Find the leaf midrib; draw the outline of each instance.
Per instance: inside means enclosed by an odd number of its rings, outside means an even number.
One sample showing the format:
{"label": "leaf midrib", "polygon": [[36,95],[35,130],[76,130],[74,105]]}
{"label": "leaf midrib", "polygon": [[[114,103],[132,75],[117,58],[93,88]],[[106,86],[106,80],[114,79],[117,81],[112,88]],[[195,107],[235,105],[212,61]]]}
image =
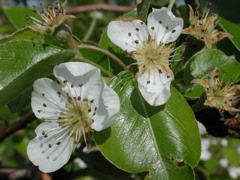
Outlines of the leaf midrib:
{"label": "leaf midrib", "polygon": [[[144,104],[144,101],[138,89],[137,89],[138,95],[141,102],[142,107],[143,105],[144,114],[146,115],[147,123],[148,124],[150,133],[153,140],[153,145],[154,143],[155,148],[160,160],[159,160],[163,167],[164,167],[164,171],[166,175],[167,179],[170,179],[168,174],[167,171],[166,167],[163,161],[160,151],[159,152],[158,147],[156,139],[154,135],[150,120],[150,118],[148,114],[147,110]],[[134,81],[134,82],[137,88],[137,84],[136,79],[134,79]]]}

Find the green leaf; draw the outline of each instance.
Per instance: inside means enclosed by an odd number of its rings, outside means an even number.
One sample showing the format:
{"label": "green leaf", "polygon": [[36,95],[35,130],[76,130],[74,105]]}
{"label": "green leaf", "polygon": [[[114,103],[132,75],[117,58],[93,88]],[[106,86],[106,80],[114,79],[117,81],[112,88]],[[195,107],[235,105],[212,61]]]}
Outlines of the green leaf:
{"label": "green leaf", "polygon": [[[185,81],[187,85],[190,85],[191,80],[198,78],[203,78],[201,79],[208,77],[211,72],[211,70],[217,67],[220,69],[220,76],[219,78],[224,82],[234,81],[239,80],[240,74],[240,63],[236,61],[235,57],[233,56],[226,56],[222,51],[215,49],[208,49],[206,48],[196,54],[187,62],[184,74]],[[193,86],[192,84],[184,94],[186,97],[193,98],[199,98],[200,96],[204,91],[204,89],[199,85],[194,84]]]}
{"label": "green leaf", "polygon": [[200,137],[196,121],[193,113],[191,109],[179,92],[173,88],[171,90],[171,97],[166,105],[155,107],[148,105],[143,99],[136,86],[135,77],[130,73],[124,72],[113,78],[110,84],[119,95],[121,103],[121,110],[113,125],[109,128],[101,132],[93,134],[97,144],[101,151],[108,160],[118,167],[126,171],[134,173],[145,172],[149,172],[146,179],[168,179],[179,180],[194,179],[193,167],[194,167],[198,164],[200,157]]}
{"label": "green leaf", "polygon": [[16,112],[20,111],[25,108],[29,103],[30,105],[31,99],[31,94],[33,90],[32,88],[29,88],[27,89],[20,95],[14,98],[8,105],[9,108],[11,112],[15,113]]}
{"label": "green leaf", "polygon": [[233,37],[231,40],[238,50],[240,51],[240,38],[239,34],[240,30],[240,18],[239,13],[240,1],[238,0],[231,0],[230,4],[228,1],[210,0],[204,0],[202,1],[203,7],[206,3],[206,1],[211,2],[212,4],[210,7],[213,12],[219,14],[220,18],[220,20],[219,24],[222,29],[227,32],[234,36]]}
{"label": "green leaf", "polygon": [[42,43],[44,42],[44,38],[43,35],[28,28],[24,28],[17,30],[17,31],[10,35],[1,39],[0,40],[0,44],[2,44],[13,41],[22,41],[22,40],[35,42]]}
{"label": "green leaf", "polygon": [[36,13],[33,12],[33,9],[25,7],[5,7],[4,6],[3,11],[12,25],[17,29],[23,28],[28,22],[27,17],[30,16],[34,17],[38,19],[41,17]]}
{"label": "green leaf", "polygon": [[46,45],[38,43],[27,42],[23,41],[16,41],[5,44],[0,45],[0,106],[1,106],[7,103],[15,97],[19,95],[26,89],[31,86],[33,82],[37,79],[48,75],[52,73],[53,67],[59,63],[68,61],[74,57],[74,53],[69,50],[64,50],[60,48]]}

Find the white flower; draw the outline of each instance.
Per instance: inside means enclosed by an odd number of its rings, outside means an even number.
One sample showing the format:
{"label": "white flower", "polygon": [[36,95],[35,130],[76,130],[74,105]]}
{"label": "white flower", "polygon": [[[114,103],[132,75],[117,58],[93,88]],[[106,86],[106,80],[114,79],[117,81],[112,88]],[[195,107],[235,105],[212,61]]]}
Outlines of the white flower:
{"label": "white flower", "polygon": [[37,127],[35,131],[37,135],[35,139],[31,140],[27,148],[27,154],[34,165],[39,166],[39,169],[45,173],[55,171],[62,167],[69,159],[76,146],[84,140],[85,142],[93,130],[100,131],[108,127],[113,123],[115,116],[120,110],[120,104],[118,96],[112,89],[107,86],[104,80],[100,76],[100,71],[91,65],[79,62],[67,62],[54,67],[53,71],[55,76],[59,81],[61,85],[47,78],[43,78],[35,81],[34,86],[34,90],[32,94],[32,109],[36,117],[44,121],[44,122]]}
{"label": "white flower", "polygon": [[164,7],[160,9],[153,9],[153,12],[149,14],[148,19],[148,24],[146,25],[141,20],[128,18],[123,18],[113,21],[109,24],[107,33],[112,42],[124,50],[134,58],[137,62],[139,70],[137,75],[138,85],[139,89],[143,96],[146,101],[151,105],[157,106],[166,103],[170,96],[170,86],[171,82],[174,78],[173,73],[169,67],[171,55],[174,49],[174,45],[169,43],[175,41],[181,33],[183,28],[183,22],[182,18],[178,18],[174,16],[170,9]]}
{"label": "white flower", "polygon": [[235,179],[239,179],[238,178],[240,175],[240,167],[236,167],[233,166],[229,167],[228,171],[231,178]]}

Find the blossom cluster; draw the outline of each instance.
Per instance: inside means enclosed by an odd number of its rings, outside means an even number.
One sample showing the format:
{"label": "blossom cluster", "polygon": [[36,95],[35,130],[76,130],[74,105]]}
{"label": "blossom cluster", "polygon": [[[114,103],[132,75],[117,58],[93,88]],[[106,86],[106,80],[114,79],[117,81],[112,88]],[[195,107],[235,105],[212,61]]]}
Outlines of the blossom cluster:
{"label": "blossom cluster", "polygon": [[[52,172],[57,170],[66,164],[70,158],[72,153],[78,145],[84,142],[87,144],[94,131],[100,131],[111,126],[116,119],[117,114],[120,112],[120,101],[118,95],[112,88],[108,87],[105,81],[102,77],[99,69],[89,64],[81,62],[68,62],[57,65],[53,70],[53,73],[59,83],[47,78],[43,78],[36,80],[33,86],[34,90],[32,94],[31,105],[35,116],[43,122],[36,128],[35,132],[37,136],[30,142],[27,148],[27,153],[30,160],[44,172]],[[138,71],[136,75],[139,90],[146,102],[153,106],[159,106],[165,104],[171,96],[170,89],[171,83],[174,79],[174,74],[170,67],[175,49],[176,41],[182,32],[193,35],[198,39],[203,40],[209,48],[214,43],[225,37],[231,37],[230,35],[222,33],[214,29],[215,25],[216,16],[208,17],[208,13],[201,19],[196,18],[190,6],[190,20],[191,26],[183,31],[184,22],[182,18],[175,16],[169,8],[163,7],[160,9],[152,9],[152,12],[148,15],[147,24],[138,19],[128,18],[121,18],[110,22],[107,28],[107,34],[111,41],[123,50],[135,60],[138,67]],[[214,71],[209,81],[203,80],[194,80],[193,82],[204,86],[208,96],[208,98],[205,104],[211,106],[228,110],[234,110],[231,106],[233,98],[229,97],[235,95],[239,87],[233,87],[223,86],[215,77],[217,72]],[[56,9],[49,5],[48,9],[38,12],[43,20],[41,21],[33,18],[34,25],[28,26],[33,30],[41,32],[45,32],[49,29],[52,31],[61,24],[74,16],[66,15],[64,4],[57,3]],[[222,99],[216,98],[215,91],[222,97]],[[219,88],[226,88],[222,90]]]}

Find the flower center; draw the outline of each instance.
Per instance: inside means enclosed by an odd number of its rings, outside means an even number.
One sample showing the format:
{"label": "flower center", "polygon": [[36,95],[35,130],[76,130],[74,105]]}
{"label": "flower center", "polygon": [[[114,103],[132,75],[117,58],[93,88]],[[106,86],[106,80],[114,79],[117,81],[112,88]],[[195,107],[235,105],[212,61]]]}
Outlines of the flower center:
{"label": "flower center", "polygon": [[219,107],[224,107],[224,105],[227,105],[231,107],[233,103],[237,102],[239,99],[239,95],[237,93],[237,86],[233,85],[234,86],[229,86],[224,83],[223,84],[219,83],[215,85],[217,86],[215,87],[208,92],[207,93],[209,97],[208,100],[211,101],[215,101],[216,105],[221,106]]}
{"label": "flower center", "polygon": [[88,99],[84,99],[82,102],[80,97],[77,98],[75,97],[68,96],[68,101],[66,107],[66,111],[62,112],[61,113],[61,117],[59,117],[58,121],[59,125],[63,128],[67,127],[69,131],[67,131],[71,134],[69,134],[73,139],[74,144],[78,144],[80,140],[84,139],[85,143],[87,143],[87,140],[86,135],[87,135],[92,131],[91,126],[93,122],[92,118],[96,113],[96,107],[92,113],[92,111],[89,105],[89,103],[91,103]]}
{"label": "flower center", "polygon": [[142,47],[141,47],[135,51],[133,51],[133,55],[132,53],[133,58],[137,60],[137,63],[139,67],[139,74],[144,74],[142,73],[149,72],[155,70],[159,71],[160,72],[166,72],[172,75],[172,72],[169,67],[169,63],[170,55],[173,51],[173,44],[169,45],[166,45],[162,43],[158,44],[153,40],[150,38],[146,41],[144,41]]}

